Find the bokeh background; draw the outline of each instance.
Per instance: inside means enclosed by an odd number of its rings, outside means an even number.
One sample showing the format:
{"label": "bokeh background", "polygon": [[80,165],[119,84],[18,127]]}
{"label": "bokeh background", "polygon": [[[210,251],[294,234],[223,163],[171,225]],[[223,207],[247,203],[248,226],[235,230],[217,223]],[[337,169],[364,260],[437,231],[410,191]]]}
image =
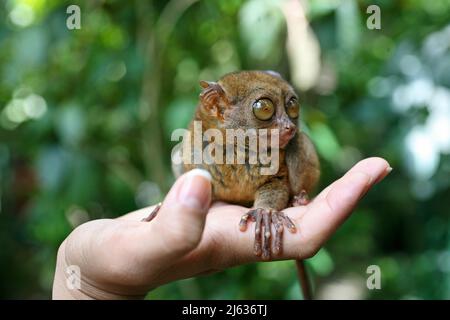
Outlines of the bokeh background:
{"label": "bokeh background", "polygon": [[[365,197],[352,216],[318,254],[308,262],[319,298],[450,299],[450,0],[357,1],[237,0],[107,1],[5,0],[0,3],[0,298],[50,298],[57,247],[74,227],[90,219],[115,217],[161,200],[174,179],[170,170],[171,132],[187,125],[197,102],[200,80],[216,80],[226,72],[244,69],[277,70],[300,92],[302,107],[302,128],[311,136],[319,151],[323,172],[321,187],[326,186],[362,158],[375,155],[385,157],[394,169],[387,179],[378,185]],[[180,281],[163,286],[148,294],[148,298],[229,298],[298,299],[300,295],[293,261],[244,265],[215,275]],[[379,265],[382,272],[382,290],[368,290],[366,286],[368,265]],[[66,27],[67,7],[76,3],[81,9],[81,30],[70,30]],[[368,5],[374,4],[381,8],[381,30],[371,30],[366,27]]]}

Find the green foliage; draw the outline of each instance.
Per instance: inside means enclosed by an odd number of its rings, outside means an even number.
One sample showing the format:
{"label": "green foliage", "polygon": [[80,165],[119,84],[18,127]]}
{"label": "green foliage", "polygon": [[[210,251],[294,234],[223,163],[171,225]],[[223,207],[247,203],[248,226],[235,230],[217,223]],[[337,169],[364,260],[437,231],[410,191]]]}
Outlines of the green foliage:
{"label": "green foliage", "polygon": [[[0,298],[50,298],[56,251],[61,242],[75,226],[89,219],[117,216],[160,200],[174,180],[170,171],[171,131],[187,124],[196,105],[199,79],[214,80],[229,71],[244,69],[277,70],[290,80],[313,68],[312,63],[299,65],[293,62],[315,52],[298,39],[300,31],[287,25],[285,5],[290,1],[259,0],[177,1],[76,1],[81,9],[81,30],[66,29],[66,8],[75,1],[41,0],[7,0],[0,5]],[[321,188],[336,179],[358,160],[370,156],[386,157],[394,169],[390,176],[367,195],[352,216],[327,244],[308,264],[315,276],[316,287],[321,297],[394,298],[450,298],[450,209],[450,47],[449,2],[445,0],[367,1],[315,1],[308,2],[306,15],[321,51],[316,57],[321,65],[318,81],[307,89],[295,80],[302,99],[302,125],[317,145],[322,161]],[[150,293],[149,298],[173,299],[178,298],[271,298],[296,299],[300,297],[293,261],[246,265],[214,275],[181,281],[163,286]],[[366,290],[366,267],[375,264],[382,269],[382,290]],[[381,7],[381,30],[366,29],[366,7],[375,3]],[[286,44],[289,37],[297,45],[290,49]]]}

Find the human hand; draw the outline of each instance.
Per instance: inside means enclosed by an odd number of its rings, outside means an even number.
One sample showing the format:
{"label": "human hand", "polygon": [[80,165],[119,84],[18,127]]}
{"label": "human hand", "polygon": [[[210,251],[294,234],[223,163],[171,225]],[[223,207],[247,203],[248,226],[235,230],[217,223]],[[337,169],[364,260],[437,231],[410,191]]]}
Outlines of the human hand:
{"label": "human hand", "polygon": [[[149,223],[140,221],[151,212],[152,208],[142,209],[116,219],[105,219],[90,221],[76,228],[62,244],[59,249],[53,291],[53,299],[94,299],[139,298],[155,287],[176,280],[221,270],[230,267],[260,260],[253,252],[253,232],[240,232],[238,226],[241,217],[249,208],[217,202],[208,210],[211,197],[211,186],[207,176],[202,171],[194,170],[178,178],[166,197],[164,203],[155,219]],[[289,259],[304,259],[313,256],[350,214],[363,195],[375,184],[383,179],[391,170],[389,164],[382,158],[369,158],[359,162],[342,177],[326,188],[306,206],[284,209],[297,226],[297,232],[293,234],[286,232],[284,236],[283,253],[272,258],[276,260]],[[65,270],[70,264],[80,267],[81,290],[69,290],[66,284]]]}

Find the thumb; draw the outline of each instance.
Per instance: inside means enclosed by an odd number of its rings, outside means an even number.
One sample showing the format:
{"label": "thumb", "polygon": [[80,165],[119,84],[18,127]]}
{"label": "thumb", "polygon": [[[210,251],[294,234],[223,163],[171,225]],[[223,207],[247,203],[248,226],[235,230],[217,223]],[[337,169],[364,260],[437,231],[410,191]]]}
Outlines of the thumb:
{"label": "thumb", "polygon": [[157,235],[161,242],[163,248],[168,254],[176,256],[187,253],[195,248],[201,240],[205,223],[206,217],[211,201],[211,177],[208,171],[200,169],[193,169],[180,177],[175,183],[164,200],[163,204],[154,220],[148,224]]}

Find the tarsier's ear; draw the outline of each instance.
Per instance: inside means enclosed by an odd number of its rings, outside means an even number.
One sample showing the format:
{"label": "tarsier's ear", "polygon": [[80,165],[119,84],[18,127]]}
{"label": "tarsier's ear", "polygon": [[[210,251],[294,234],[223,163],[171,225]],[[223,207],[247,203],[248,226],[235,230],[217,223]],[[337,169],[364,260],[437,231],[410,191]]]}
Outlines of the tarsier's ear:
{"label": "tarsier's ear", "polygon": [[278,73],[278,72],[271,70],[265,70],[264,72],[276,77],[283,79],[282,78],[281,74]]}
{"label": "tarsier's ear", "polygon": [[200,97],[201,103],[205,110],[209,112],[215,116],[219,119],[223,120],[223,115],[224,109],[227,103],[225,93],[221,86],[216,82],[210,82],[201,80],[200,85],[203,89],[201,93],[200,92]]}

